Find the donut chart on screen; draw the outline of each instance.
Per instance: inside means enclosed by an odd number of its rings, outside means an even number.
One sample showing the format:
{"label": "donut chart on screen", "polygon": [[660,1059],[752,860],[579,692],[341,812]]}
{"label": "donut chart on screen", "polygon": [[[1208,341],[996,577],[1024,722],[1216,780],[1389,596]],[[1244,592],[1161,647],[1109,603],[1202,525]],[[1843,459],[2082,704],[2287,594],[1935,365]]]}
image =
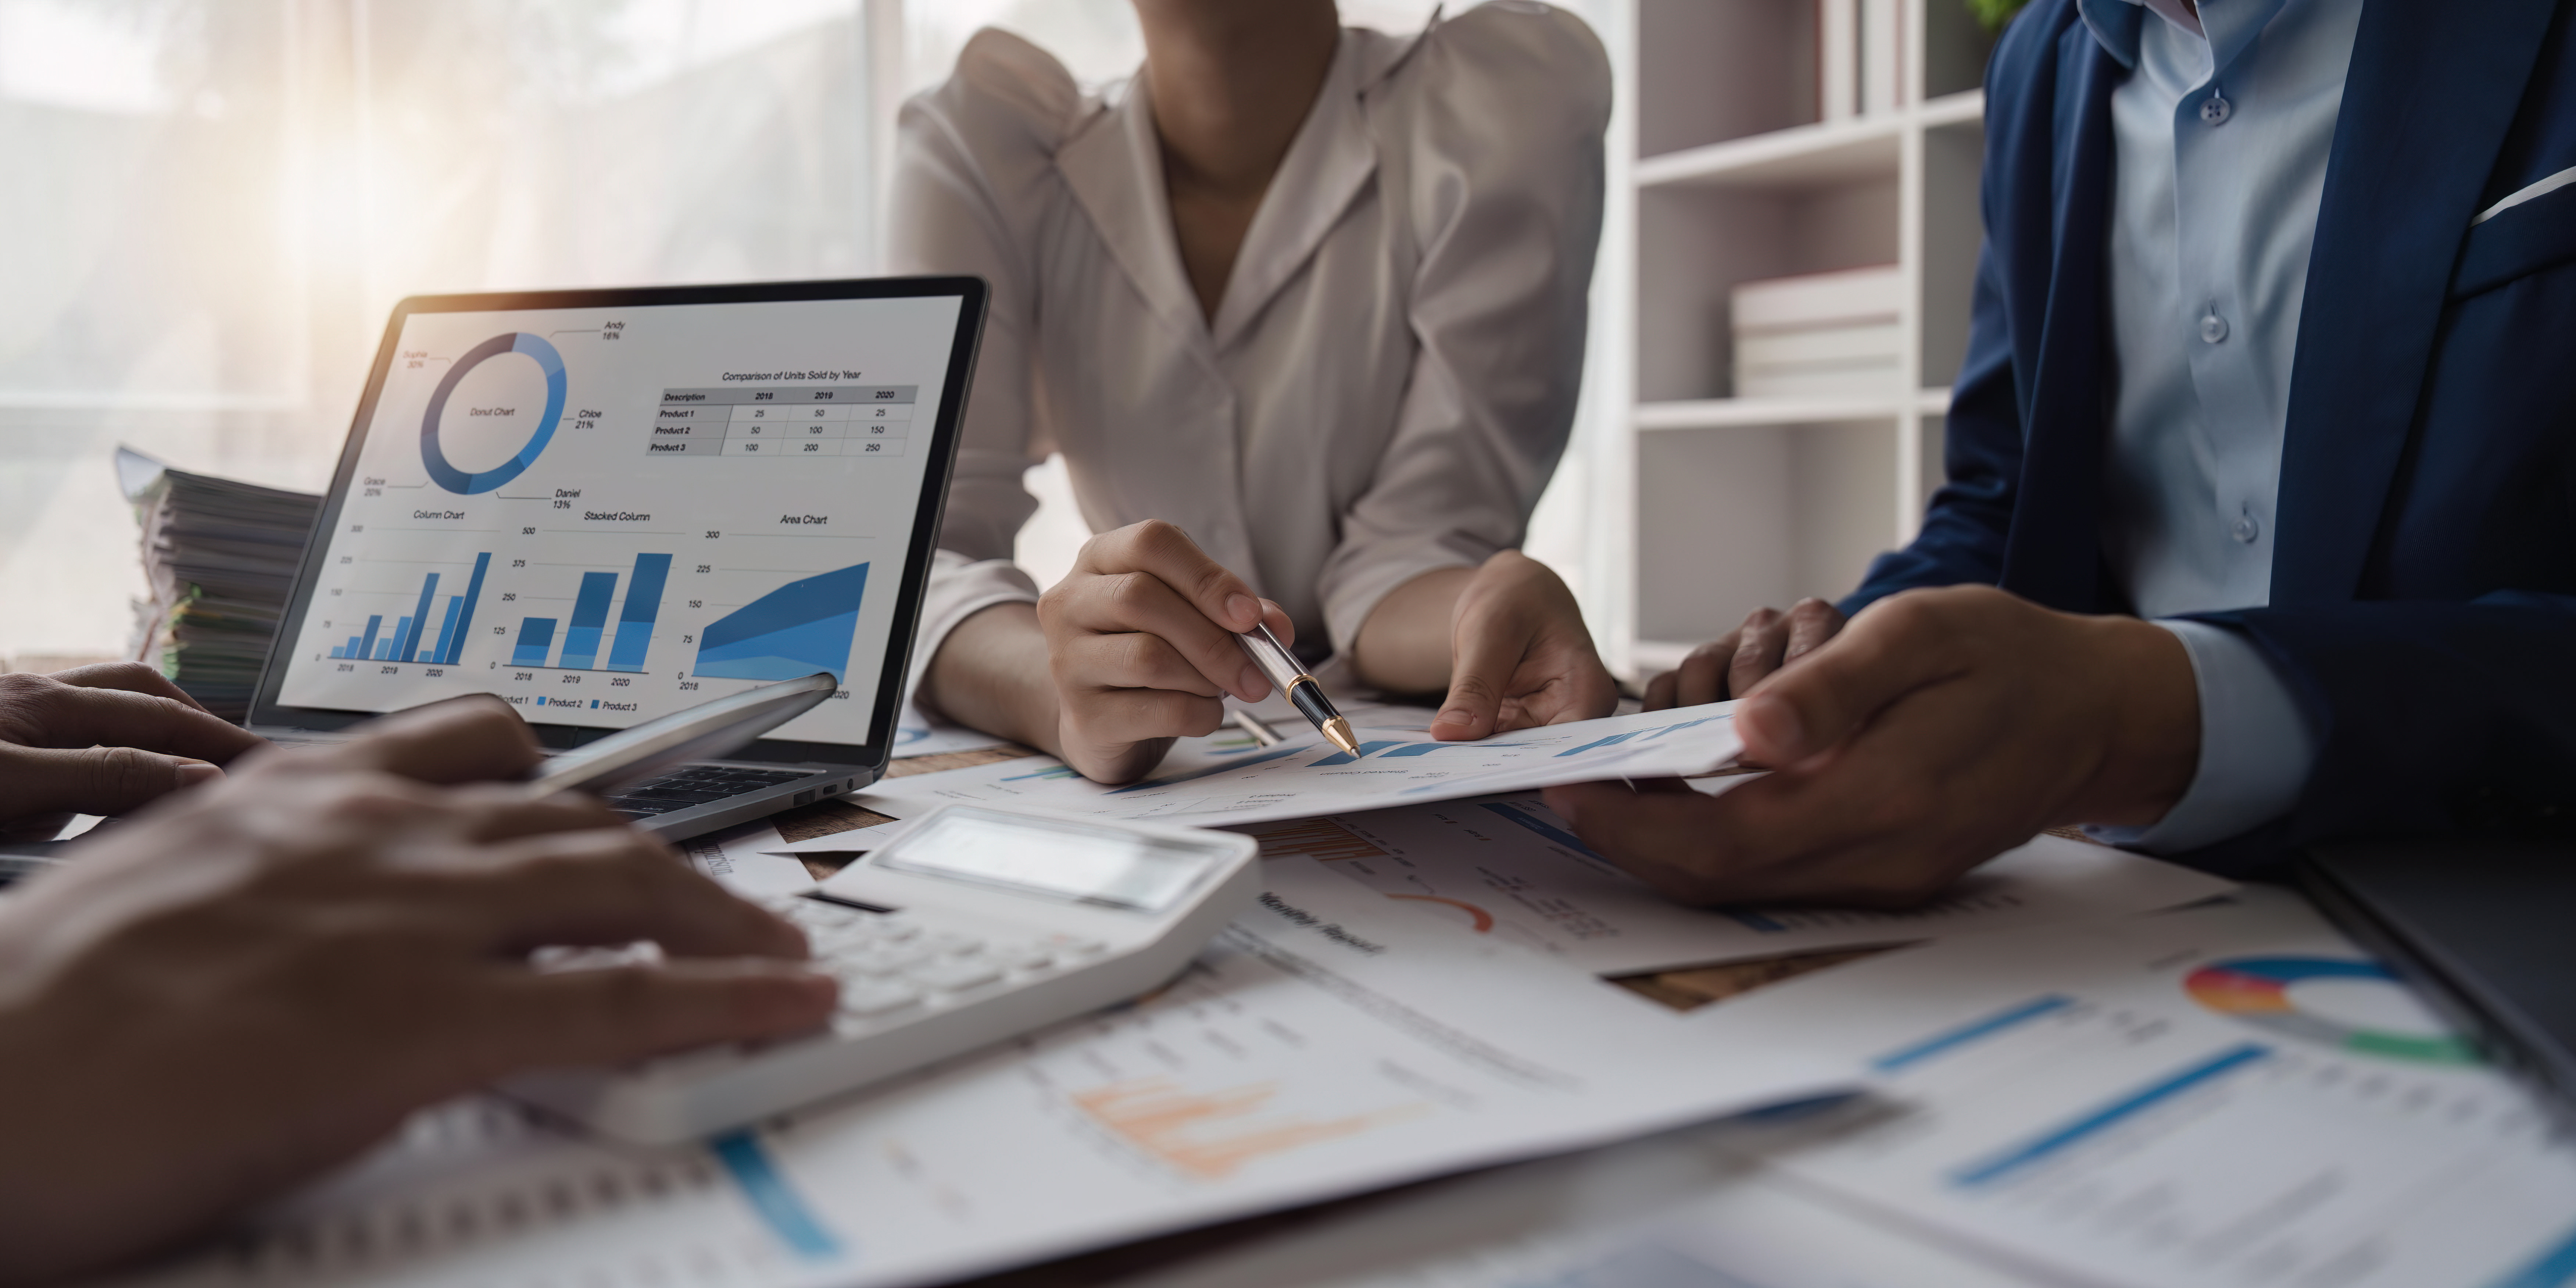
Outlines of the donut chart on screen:
{"label": "donut chart on screen", "polygon": [[[421,429],[421,455],[430,478],[445,491],[465,495],[489,492],[513,480],[533,464],[551,440],[566,404],[567,378],[560,352],[546,338],[523,332],[495,336],[463,354],[440,381],[427,404]],[[535,361],[547,380],[547,405],[528,441],[513,457],[491,470],[469,473],[449,463],[439,440],[440,423],[450,396],[466,374],[487,360],[514,352]]]}
{"label": "donut chart on screen", "polygon": [[2480,1064],[2474,1048],[2461,1038],[2446,1034],[2425,1034],[2359,1027],[2302,1010],[2290,994],[2291,985],[2305,981],[2334,979],[2378,982],[2392,988],[2401,986],[2387,969],[2372,962],[2300,956],[2229,958],[2198,969],[2183,982],[2192,999],[2209,1010],[2282,1035],[2357,1054],[2428,1063]]}

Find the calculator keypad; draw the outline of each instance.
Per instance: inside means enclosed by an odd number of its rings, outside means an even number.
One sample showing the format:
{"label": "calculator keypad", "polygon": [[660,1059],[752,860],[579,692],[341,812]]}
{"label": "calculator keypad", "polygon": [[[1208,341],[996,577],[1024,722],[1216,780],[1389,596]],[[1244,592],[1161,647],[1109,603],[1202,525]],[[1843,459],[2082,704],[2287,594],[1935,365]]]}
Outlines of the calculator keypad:
{"label": "calculator keypad", "polygon": [[805,931],[817,966],[841,982],[839,1030],[872,1030],[1004,985],[1030,984],[1078,964],[1106,949],[1100,941],[1067,934],[1031,935],[902,912],[878,913],[802,897],[784,897],[763,901]]}

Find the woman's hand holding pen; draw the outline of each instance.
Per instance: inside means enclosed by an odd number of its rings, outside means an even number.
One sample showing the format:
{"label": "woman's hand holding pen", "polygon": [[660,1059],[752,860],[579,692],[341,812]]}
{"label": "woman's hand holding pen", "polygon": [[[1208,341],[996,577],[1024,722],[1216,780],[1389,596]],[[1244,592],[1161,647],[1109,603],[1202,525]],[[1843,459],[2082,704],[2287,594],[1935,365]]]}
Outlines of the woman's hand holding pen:
{"label": "woman's hand holding pen", "polygon": [[[1258,703],[1275,687],[1236,638],[1262,622],[1285,643],[1295,636],[1286,614],[1208,556],[1177,526],[1151,520],[1097,535],[1084,545],[1072,570],[1031,608],[1023,604],[995,605],[959,624],[934,658],[925,689],[930,703],[952,718],[1050,751],[1097,783],[1130,782],[1152,769],[1176,738],[1212,733],[1224,719],[1224,697]],[[1617,695],[1569,590],[1544,564],[1505,550],[1478,567],[1441,569],[1419,575],[1386,594],[1361,628],[1353,667],[1363,682],[1390,692],[1446,694],[1431,733],[1452,740],[1610,714]]]}
{"label": "woman's hand holding pen", "polygon": [[1294,640],[1293,626],[1278,605],[1256,597],[1242,580],[1207,556],[1179,527],[1150,521],[1096,535],[1084,545],[1071,572],[1040,599],[1037,612],[1058,697],[1056,753],[1088,778],[1105,783],[1128,782],[1153,768],[1175,738],[1211,733],[1223,722],[1225,696],[1254,703],[1268,696],[1273,686],[1232,637],[1264,621],[1286,643]]}

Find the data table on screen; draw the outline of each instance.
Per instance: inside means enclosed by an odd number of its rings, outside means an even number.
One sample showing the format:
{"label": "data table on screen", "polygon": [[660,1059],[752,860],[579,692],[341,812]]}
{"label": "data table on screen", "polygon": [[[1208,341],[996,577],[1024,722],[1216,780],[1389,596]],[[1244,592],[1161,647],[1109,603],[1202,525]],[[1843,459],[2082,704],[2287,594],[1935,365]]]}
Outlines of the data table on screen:
{"label": "data table on screen", "polygon": [[645,450],[649,455],[712,457],[793,456],[807,458],[850,456],[903,457],[908,447],[918,395],[917,386],[820,386],[774,390],[666,388]]}

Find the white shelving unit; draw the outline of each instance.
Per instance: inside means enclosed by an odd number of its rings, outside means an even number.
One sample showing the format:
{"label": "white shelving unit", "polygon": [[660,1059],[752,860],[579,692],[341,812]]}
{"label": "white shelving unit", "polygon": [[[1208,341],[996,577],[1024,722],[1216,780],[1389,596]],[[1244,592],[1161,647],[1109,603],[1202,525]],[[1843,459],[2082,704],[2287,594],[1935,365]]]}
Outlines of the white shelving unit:
{"label": "white shelving unit", "polygon": [[[1752,608],[1848,592],[1873,556],[1910,538],[1940,477],[1940,431],[1964,346],[1978,237],[1977,176],[1982,147],[1982,69],[1990,41],[1960,0],[1897,0],[1903,36],[1896,107],[1878,113],[1819,119],[1818,0],[1636,0],[1603,34],[1632,44],[1612,54],[1630,73],[1619,140],[1611,218],[1634,220],[1633,262],[1605,262],[1604,339],[1619,343],[1627,371],[1594,370],[1614,402],[1594,494],[1608,522],[1626,521],[1594,568],[1610,577],[1605,635],[1614,667],[1643,679],[1732,627]],[[1797,399],[1732,397],[1728,292],[1740,281],[1892,262],[1903,278],[1904,394],[1873,398]]]}

